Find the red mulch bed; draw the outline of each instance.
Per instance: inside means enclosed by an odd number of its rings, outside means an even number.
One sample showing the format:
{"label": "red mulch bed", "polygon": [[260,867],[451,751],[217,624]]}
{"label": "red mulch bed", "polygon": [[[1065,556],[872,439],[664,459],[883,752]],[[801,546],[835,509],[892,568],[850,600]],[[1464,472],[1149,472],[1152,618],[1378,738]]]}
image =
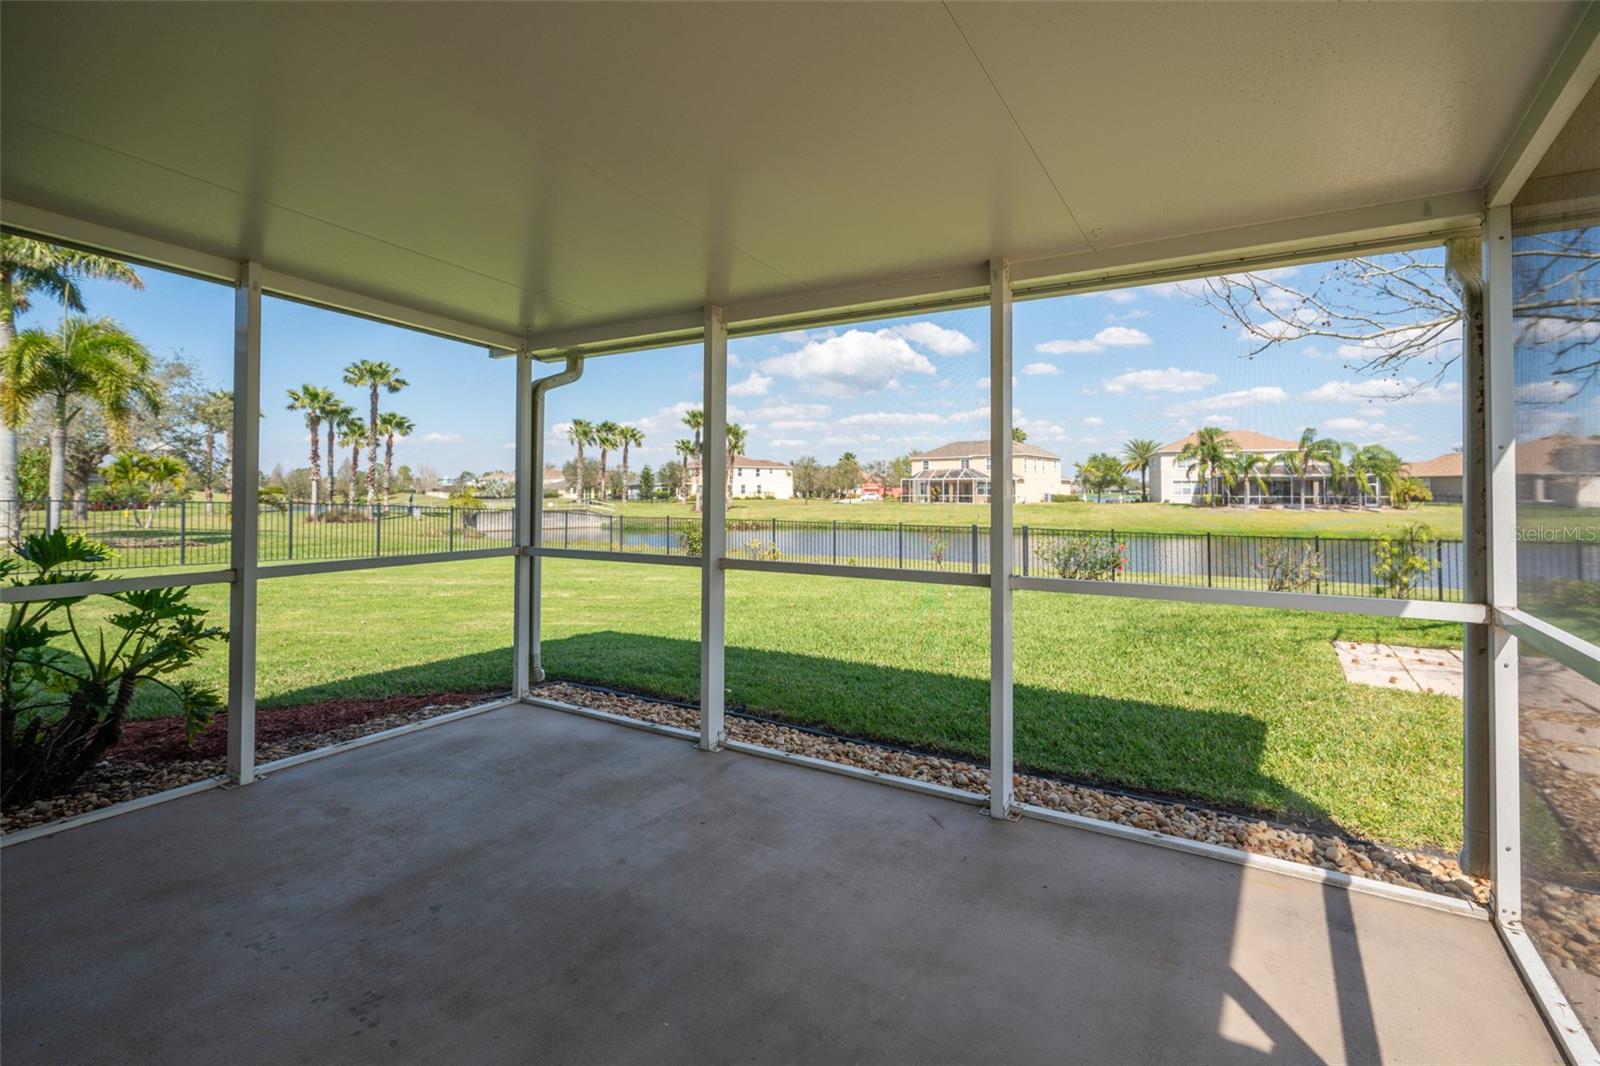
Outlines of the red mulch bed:
{"label": "red mulch bed", "polygon": [[[373,718],[416,711],[431,705],[469,704],[480,701],[488,694],[481,692],[447,692],[410,696],[398,696],[376,699],[338,699],[297,707],[256,710],[257,745],[268,745],[304,735],[327,732],[359,724]],[[223,713],[190,745],[185,739],[182,717],[169,717],[127,722],[121,739],[105,757],[145,763],[195,760],[225,756],[227,748],[227,714]]]}

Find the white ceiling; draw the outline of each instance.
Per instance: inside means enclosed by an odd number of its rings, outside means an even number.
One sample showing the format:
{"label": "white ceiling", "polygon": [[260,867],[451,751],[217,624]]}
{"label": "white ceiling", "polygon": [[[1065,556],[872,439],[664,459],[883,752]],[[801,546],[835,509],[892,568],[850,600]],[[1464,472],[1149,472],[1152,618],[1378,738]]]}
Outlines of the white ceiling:
{"label": "white ceiling", "polygon": [[7,3],[0,11],[0,194],[19,201],[511,332],[602,323],[786,293],[968,267],[994,257],[1062,255],[1480,188],[1579,16],[1582,4],[530,4],[102,5]]}

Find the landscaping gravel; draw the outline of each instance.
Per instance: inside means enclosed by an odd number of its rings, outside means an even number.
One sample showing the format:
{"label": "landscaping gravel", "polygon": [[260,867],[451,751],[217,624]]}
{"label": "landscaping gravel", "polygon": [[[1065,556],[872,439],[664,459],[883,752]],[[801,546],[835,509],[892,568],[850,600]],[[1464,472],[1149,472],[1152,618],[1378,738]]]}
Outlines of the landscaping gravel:
{"label": "landscaping gravel", "polygon": [[[1341,836],[1307,831],[1187,804],[1138,798],[1093,787],[1020,773],[1012,781],[1019,801],[1100,820],[1228,847],[1483,904],[1489,902],[1489,881],[1465,876],[1454,859]],[[965,760],[899,750],[729,714],[725,720],[727,738],[819,759],[987,795],[988,769]],[[537,688],[536,695],[549,700],[691,730],[698,730],[698,711],[691,707],[552,681]]]}

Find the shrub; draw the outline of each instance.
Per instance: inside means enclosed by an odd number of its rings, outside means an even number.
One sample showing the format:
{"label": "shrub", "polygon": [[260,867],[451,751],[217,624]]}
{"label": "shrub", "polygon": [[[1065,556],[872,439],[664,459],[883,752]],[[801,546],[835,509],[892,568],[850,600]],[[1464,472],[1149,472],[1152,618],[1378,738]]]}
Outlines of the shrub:
{"label": "shrub", "polygon": [[1268,591],[1301,591],[1312,586],[1326,575],[1321,552],[1312,547],[1279,541],[1261,549],[1259,561],[1255,565],[1256,572],[1263,577]]}
{"label": "shrub", "polygon": [[775,561],[781,557],[781,553],[776,543],[770,543],[755,539],[744,546],[744,553],[748,558],[760,560]]}
{"label": "shrub", "polygon": [[1436,563],[1428,554],[1428,549],[1437,538],[1434,530],[1426,524],[1412,523],[1396,533],[1386,533],[1379,538],[1374,550],[1374,575],[1377,581],[1377,593],[1395,598],[1408,598],[1419,580],[1435,569]]}
{"label": "shrub", "polygon": [[[89,648],[71,617],[84,596],[9,605],[0,656],[0,804],[10,807],[48,798],[71,788],[119,739],[135,694],[147,684],[156,684],[176,697],[191,741],[224,704],[214,688],[189,681],[162,680],[198,660],[212,642],[227,639],[223,629],[203,624],[204,611],[188,604],[186,587],[119,592],[107,596],[125,609],[106,618],[105,625],[121,633]],[[33,534],[26,539],[17,558],[0,559],[0,577],[13,587],[47,585],[84,580],[94,575],[91,566],[106,559],[105,546],[58,530],[52,534]],[[56,640],[71,636],[72,648],[56,647]],[[23,562],[34,568],[24,575]]]}
{"label": "shrub", "polygon": [[949,547],[949,541],[941,536],[936,536],[929,541],[928,547],[929,555],[935,566],[942,566]]}
{"label": "shrub", "polygon": [[1433,496],[1427,484],[1417,477],[1405,477],[1396,482],[1393,492],[1393,503],[1398,508],[1404,509],[1423,503],[1432,502]]}
{"label": "shrub", "polygon": [[1093,535],[1067,534],[1045,540],[1034,549],[1035,558],[1056,577],[1095,580],[1110,580],[1125,568],[1125,545],[1114,541],[1109,535]]}
{"label": "shrub", "polygon": [[701,524],[695,523],[681,528],[677,533],[680,547],[685,555],[692,556],[700,556],[703,552],[703,533]]}

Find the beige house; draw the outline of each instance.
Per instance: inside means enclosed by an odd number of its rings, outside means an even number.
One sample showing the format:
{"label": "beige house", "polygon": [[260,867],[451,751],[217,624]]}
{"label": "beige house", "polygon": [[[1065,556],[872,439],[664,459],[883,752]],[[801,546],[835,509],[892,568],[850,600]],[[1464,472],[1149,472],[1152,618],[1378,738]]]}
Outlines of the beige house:
{"label": "beige house", "polygon": [[[1519,503],[1581,508],[1600,507],[1600,438],[1558,434],[1518,441],[1516,455],[1517,499]],[[1405,472],[1427,483],[1435,502],[1461,502],[1463,490],[1463,455],[1459,450],[1430,459],[1407,464]]]}
{"label": "beige house", "polygon": [[[732,465],[732,497],[790,499],[794,496],[792,469],[788,464],[775,460],[755,458],[739,455],[734,458]],[[688,470],[691,482],[691,492],[698,493],[700,475],[698,462],[690,462]]]}
{"label": "beige house", "polygon": [[[928,451],[911,455],[912,474],[902,481],[902,501],[916,503],[954,502],[959,503],[988,502],[992,475],[990,442],[985,439],[952,442]],[[1046,502],[1064,491],[1060,457],[1035,445],[1015,442],[1011,470],[1016,503]]]}
{"label": "beige house", "polygon": [[[1303,498],[1305,502],[1320,503],[1326,494],[1325,486],[1330,472],[1325,463],[1315,462],[1301,475],[1294,475],[1282,460],[1285,455],[1296,450],[1298,443],[1247,429],[1231,429],[1226,432],[1234,454],[1257,453],[1267,461],[1260,471],[1267,485],[1264,495],[1240,482],[1228,487],[1241,502],[1249,501],[1252,496],[1278,502],[1293,502]],[[1208,493],[1219,493],[1224,489],[1217,477],[1204,484],[1197,480],[1194,461],[1180,458],[1184,448],[1198,440],[1198,431],[1165,445],[1156,454],[1147,475],[1151,502],[1191,504],[1204,499]]]}

